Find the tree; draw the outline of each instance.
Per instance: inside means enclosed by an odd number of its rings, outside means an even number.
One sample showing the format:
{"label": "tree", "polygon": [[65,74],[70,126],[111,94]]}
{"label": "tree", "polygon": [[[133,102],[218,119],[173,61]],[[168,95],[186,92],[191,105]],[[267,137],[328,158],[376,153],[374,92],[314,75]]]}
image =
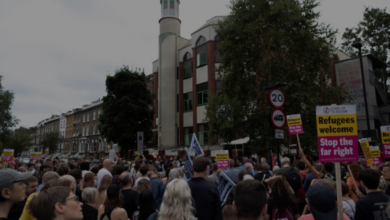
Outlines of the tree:
{"label": "tree", "polygon": [[2,78],[1,74],[0,77],[0,144],[3,148],[8,147],[4,145],[9,139],[12,135],[12,128],[18,124],[19,120],[15,117],[12,115],[11,108],[12,105],[14,100],[14,94],[13,92],[8,90],[4,90],[4,89],[1,82]]}
{"label": "tree", "polygon": [[[358,50],[352,47],[352,43],[356,42],[360,42],[363,44],[362,51],[363,54],[371,54],[384,62],[388,62],[390,65],[390,14],[386,12],[386,8],[384,9],[366,7],[363,16],[363,21],[359,22],[357,28],[346,28],[346,29],[342,36],[342,40],[344,41],[341,46],[344,51],[349,55],[353,57],[358,57]],[[390,75],[390,68],[387,68],[387,82],[388,86],[390,83],[389,79]],[[380,72],[376,72],[377,76],[380,74]],[[379,80],[383,77],[378,77]]]}
{"label": "tree", "polygon": [[106,79],[106,87],[107,95],[103,97],[103,112],[99,117],[100,122],[99,127],[101,134],[109,140],[117,143],[124,150],[128,150],[131,148],[136,146],[137,136],[137,132],[142,131],[144,132],[144,140],[147,141],[151,139],[152,135],[152,127],[153,115],[154,113],[151,107],[152,103],[152,97],[151,92],[147,89],[145,74],[139,70],[130,70],[128,66],[124,66],[117,70],[114,76],[108,75]]}
{"label": "tree", "polygon": [[[316,149],[317,143],[315,106],[333,104],[336,97],[341,104],[346,99],[347,95],[340,87],[331,85],[331,71],[330,60],[334,53],[331,46],[335,43],[335,32],[330,26],[317,22],[320,15],[312,10],[320,4],[313,0],[298,0],[284,1],[262,0],[232,0],[230,6],[231,12],[229,16],[220,22],[216,30],[220,40],[218,50],[221,55],[221,64],[216,70],[218,77],[222,82],[222,93],[211,98],[206,115],[209,122],[211,135],[228,135],[230,140],[239,137],[250,136],[249,147],[263,151],[271,150],[275,145],[274,130],[270,122],[270,113],[272,109],[268,102],[268,92],[263,90],[264,86],[272,85],[278,82],[288,82],[288,86],[282,88],[286,96],[286,103],[283,109],[287,115],[301,113],[305,133],[302,137],[301,142],[305,150]],[[226,100],[231,100],[227,111],[220,117],[219,111]]]}
{"label": "tree", "polygon": [[33,139],[30,134],[29,132],[19,132],[21,133],[16,133],[10,136],[11,137],[7,140],[6,145],[8,149],[14,149],[14,155],[15,157],[19,157],[22,152],[30,150],[29,149],[29,147],[33,145]]}
{"label": "tree", "polygon": [[49,154],[51,154],[55,153],[58,149],[58,145],[64,141],[64,137],[57,131],[52,131],[44,134],[40,144],[42,147],[42,152],[43,154],[45,149],[49,149]]}

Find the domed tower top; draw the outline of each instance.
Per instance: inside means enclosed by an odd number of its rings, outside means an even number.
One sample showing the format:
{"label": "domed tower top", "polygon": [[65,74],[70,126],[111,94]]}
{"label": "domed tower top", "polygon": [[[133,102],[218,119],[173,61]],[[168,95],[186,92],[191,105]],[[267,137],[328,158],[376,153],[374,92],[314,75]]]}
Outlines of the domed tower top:
{"label": "domed tower top", "polygon": [[161,8],[161,18],[169,17],[173,17],[179,19],[179,10],[180,0],[160,0]]}

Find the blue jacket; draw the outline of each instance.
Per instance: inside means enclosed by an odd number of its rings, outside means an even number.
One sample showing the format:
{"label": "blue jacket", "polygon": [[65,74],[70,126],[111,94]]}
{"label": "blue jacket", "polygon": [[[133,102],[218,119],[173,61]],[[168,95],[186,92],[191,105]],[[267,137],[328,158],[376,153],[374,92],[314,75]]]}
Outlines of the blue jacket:
{"label": "blue jacket", "polygon": [[164,192],[165,188],[163,183],[160,179],[153,177],[155,178],[150,178],[151,188],[152,193],[155,200],[157,210],[158,209],[160,209],[160,205],[161,205]]}

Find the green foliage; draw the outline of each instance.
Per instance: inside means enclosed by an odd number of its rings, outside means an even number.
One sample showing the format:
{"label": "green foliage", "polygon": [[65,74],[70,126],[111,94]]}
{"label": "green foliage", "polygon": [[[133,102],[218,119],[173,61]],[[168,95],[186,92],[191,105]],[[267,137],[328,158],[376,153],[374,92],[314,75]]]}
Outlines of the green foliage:
{"label": "green foliage", "polygon": [[55,153],[58,149],[58,145],[64,141],[64,137],[57,131],[52,131],[44,134],[40,144],[42,147],[43,154],[45,149],[49,149],[49,154],[51,154]]}
{"label": "green foliage", "polygon": [[5,144],[11,136],[12,134],[12,128],[18,124],[19,120],[15,118],[12,114],[11,109],[14,99],[14,94],[13,92],[8,90],[4,90],[4,89],[1,82],[2,78],[1,74],[0,76],[0,145],[4,148],[6,148]]}
{"label": "green foliage", "polygon": [[109,140],[119,144],[123,150],[128,150],[136,147],[137,133],[139,131],[143,131],[145,142],[151,139],[152,135],[152,127],[153,115],[154,113],[151,107],[152,103],[152,96],[146,85],[145,74],[139,70],[129,70],[128,66],[124,66],[116,71],[115,75],[113,76],[108,75],[106,79],[106,87],[107,95],[103,97],[103,112],[99,117],[100,122],[99,129],[102,135]]}
{"label": "green foliage", "polygon": [[14,155],[15,157],[19,157],[22,152],[29,150],[29,147],[33,145],[33,139],[30,134],[30,133],[27,128],[27,131],[25,131],[13,134],[7,141],[6,144],[6,148],[9,149],[14,149]]}
{"label": "green foliage", "polygon": [[[327,25],[317,22],[320,15],[312,10],[319,5],[313,0],[306,0],[302,1],[294,0],[289,1],[255,0],[231,0],[231,14],[219,24],[216,31],[220,38],[219,51],[222,57],[221,64],[217,71],[222,84],[222,94],[213,98],[207,109],[207,117],[211,125],[210,131],[212,135],[222,135],[225,140],[232,140],[238,137],[249,136],[251,140],[248,147],[265,152],[275,146],[274,130],[270,121],[270,113],[272,109],[268,101],[268,92],[263,90],[264,86],[272,85],[278,82],[289,82],[288,86],[282,88],[286,96],[286,103],[283,109],[287,115],[301,113],[305,132],[301,139],[302,147],[307,151],[317,149],[315,106],[333,104],[336,97],[340,103],[344,101],[346,94],[340,87],[330,86],[331,74],[330,58],[334,56],[331,47],[335,42],[335,31]],[[218,112],[222,105],[230,105],[224,117],[219,117]],[[288,134],[287,129],[284,134]]]}

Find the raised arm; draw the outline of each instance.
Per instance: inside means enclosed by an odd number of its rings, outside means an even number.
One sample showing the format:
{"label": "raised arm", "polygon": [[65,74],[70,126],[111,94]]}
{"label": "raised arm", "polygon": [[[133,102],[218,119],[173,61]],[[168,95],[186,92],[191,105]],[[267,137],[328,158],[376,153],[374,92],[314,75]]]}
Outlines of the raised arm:
{"label": "raised arm", "polygon": [[317,171],[311,164],[307,159],[301,148],[299,152],[300,154],[300,156],[302,160],[306,165],[310,171],[311,172],[318,178],[316,179],[322,179],[323,175],[323,174]]}

